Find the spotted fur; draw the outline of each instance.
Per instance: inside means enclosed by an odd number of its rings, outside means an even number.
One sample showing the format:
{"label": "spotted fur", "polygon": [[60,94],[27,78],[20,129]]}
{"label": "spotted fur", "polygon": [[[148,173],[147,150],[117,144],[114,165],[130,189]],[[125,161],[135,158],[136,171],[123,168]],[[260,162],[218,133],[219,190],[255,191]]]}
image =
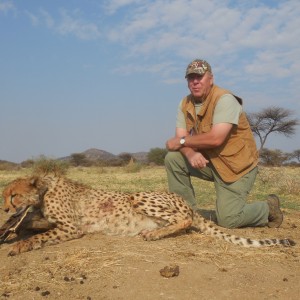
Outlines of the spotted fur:
{"label": "spotted fur", "polygon": [[291,246],[295,244],[291,239],[271,239],[255,240],[238,237],[222,232],[197,213],[192,211],[181,197],[172,193],[144,192],[132,194],[105,191],[91,188],[65,178],[51,175],[36,177],[20,178],[10,183],[3,191],[4,203],[4,210],[13,212],[19,207],[32,206],[38,212],[43,224],[48,224],[45,232],[34,235],[28,239],[19,241],[13,245],[9,255],[13,255],[39,248],[47,245],[56,244],[73,239],[79,238],[85,234],[96,232],[101,232],[111,235],[122,235],[131,236],[140,235],[146,240],[157,240],[191,227],[198,229],[203,233],[228,242],[246,247],[257,247],[273,245]]}

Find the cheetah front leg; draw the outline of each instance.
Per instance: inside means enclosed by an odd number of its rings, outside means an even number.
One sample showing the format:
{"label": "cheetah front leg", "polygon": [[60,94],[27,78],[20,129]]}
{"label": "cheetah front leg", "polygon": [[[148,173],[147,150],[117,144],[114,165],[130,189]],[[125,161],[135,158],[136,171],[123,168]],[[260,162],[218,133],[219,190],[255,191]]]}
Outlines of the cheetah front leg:
{"label": "cheetah front leg", "polygon": [[73,239],[76,239],[82,237],[83,233],[79,230],[74,227],[72,229],[61,227],[56,227],[46,232],[35,235],[25,240],[15,243],[12,247],[8,254],[9,256],[13,256],[21,253],[42,248],[43,247],[48,245],[52,245],[56,244]]}

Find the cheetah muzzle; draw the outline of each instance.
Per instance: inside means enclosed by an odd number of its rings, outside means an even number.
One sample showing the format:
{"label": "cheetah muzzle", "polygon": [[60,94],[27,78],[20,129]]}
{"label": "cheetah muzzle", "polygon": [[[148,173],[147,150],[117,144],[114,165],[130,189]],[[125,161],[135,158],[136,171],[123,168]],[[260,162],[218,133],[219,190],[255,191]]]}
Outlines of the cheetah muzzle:
{"label": "cheetah muzzle", "polygon": [[184,199],[174,193],[143,192],[131,194],[105,191],[91,188],[65,178],[52,175],[16,179],[7,186],[3,192],[5,211],[16,212],[16,210],[24,210],[10,219],[0,229],[0,239],[4,243],[11,232],[17,233],[19,227],[37,228],[42,227],[43,231],[28,238],[17,242],[12,245],[9,255],[13,255],[47,246],[82,237],[86,233],[102,232],[109,235],[118,235],[131,236],[140,235],[147,241],[157,240],[182,231],[191,227],[197,229],[203,233],[228,242],[246,247],[257,247],[277,245],[292,246],[296,243],[289,239],[266,239],[256,240],[238,237],[223,232],[201,216],[189,208]]}

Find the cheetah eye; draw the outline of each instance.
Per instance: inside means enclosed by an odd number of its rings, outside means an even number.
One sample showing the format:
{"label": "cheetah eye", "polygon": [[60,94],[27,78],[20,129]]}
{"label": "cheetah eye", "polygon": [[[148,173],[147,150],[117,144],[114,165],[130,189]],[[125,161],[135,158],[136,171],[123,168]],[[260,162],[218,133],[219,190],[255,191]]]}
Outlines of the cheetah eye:
{"label": "cheetah eye", "polygon": [[15,209],[16,207],[14,203],[13,204],[14,198],[18,195],[16,194],[11,194],[10,199],[10,203]]}

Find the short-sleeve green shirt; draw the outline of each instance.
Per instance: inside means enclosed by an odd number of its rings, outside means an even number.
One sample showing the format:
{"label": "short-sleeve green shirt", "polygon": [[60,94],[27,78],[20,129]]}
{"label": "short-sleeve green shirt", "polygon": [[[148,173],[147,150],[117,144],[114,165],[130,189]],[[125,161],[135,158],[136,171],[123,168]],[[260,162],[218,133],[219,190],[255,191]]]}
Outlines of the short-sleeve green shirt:
{"label": "short-sleeve green shirt", "polygon": [[[230,123],[235,125],[239,125],[238,124],[239,117],[242,112],[242,107],[235,97],[230,94],[225,94],[218,101],[214,111],[213,118],[213,125],[221,123]],[[177,112],[176,128],[186,129],[186,125],[185,118],[184,114],[182,110],[182,100],[179,104]],[[195,104],[196,115],[200,111],[202,104],[203,103]]]}

